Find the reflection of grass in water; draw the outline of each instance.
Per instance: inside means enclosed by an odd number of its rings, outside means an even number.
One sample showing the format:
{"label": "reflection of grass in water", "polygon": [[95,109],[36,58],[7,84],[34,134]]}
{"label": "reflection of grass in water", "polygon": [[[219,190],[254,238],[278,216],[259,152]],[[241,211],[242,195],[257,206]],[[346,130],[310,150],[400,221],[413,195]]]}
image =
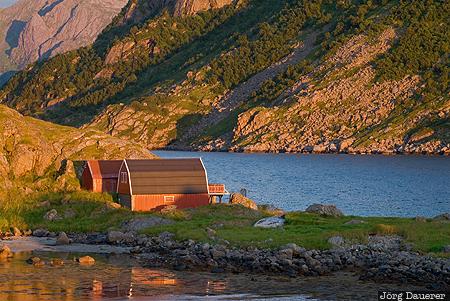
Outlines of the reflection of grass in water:
{"label": "reflection of grass in water", "polygon": [[[395,235],[400,235],[408,242],[412,243],[417,251],[439,253],[445,245],[450,244],[450,224],[446,221],[427,220],[426,222],[420,222],[410,218],[384,217],[361,217],[349,216],[337,218],[329,218],[302,212],[291,212],[286,214],[286,224],[283,229],[262,229],[253,227],[254,222],[271,213],[263,210],[257,211],[248,209],[238,205],[211,205],[192,209],[178,210],[163,216],[176,222],[173,224],[148,228],[142,232],[146,234],[156,235],[164,231],[173,232],[179,240],[191,239],[199,241],[214,243],[218,241],[208,237],[205,229],[209,227],[217,230],[216,238],[226,240],[236,246],[254,246],[268,248],[275,248],[290,243],[295,243],[306,248],[325,249],[330,247],[327,241],[331,236],[339,235],[356,242],[365,242],[370,234]],[[123,208],[117,209],[111,209],[109,205],[114,199],[108,194],[84,192],[62,193],[42,193],[24,197],[8,198],[0,204],[0,229],[6,230],[11,226],[16,226],[23,229],[30,228],[35,229],[41,227],[55,232],[59,231],[74,232],[100,232],[120,227],[123,222],[135,216],[162,215],[157,213],[135,213]],[[53,208],[57,210],[62,219],[54,221],[48,221],[43,218],[46,212]],[[344,224],[353,219],[361,219],[367,223],[348,225]],[[50,207],[40,207],[42,201],[50,201]],[[71,213],[72,216],[64,217],[65,213]],[[440,253],[441,256],[448,256]]]}

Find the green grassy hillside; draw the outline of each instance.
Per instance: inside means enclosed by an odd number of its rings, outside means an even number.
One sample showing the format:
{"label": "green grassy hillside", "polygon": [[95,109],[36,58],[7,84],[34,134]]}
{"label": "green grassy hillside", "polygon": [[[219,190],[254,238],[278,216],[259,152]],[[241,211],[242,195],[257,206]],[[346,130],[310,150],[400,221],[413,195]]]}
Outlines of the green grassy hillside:
{"label": "green grassy hillside", "polygon": [[127,157],[148,158],[154,157],[145,148],[138,144],[124,141],[94,130],[81,130],[70,127],[57,125],[30,117],[26,117],[0,104],[0,198],[10,190],[18,189],[24,191],[77,189],[77,185],[73,167],[67,160],[112,159],[119,159]]}

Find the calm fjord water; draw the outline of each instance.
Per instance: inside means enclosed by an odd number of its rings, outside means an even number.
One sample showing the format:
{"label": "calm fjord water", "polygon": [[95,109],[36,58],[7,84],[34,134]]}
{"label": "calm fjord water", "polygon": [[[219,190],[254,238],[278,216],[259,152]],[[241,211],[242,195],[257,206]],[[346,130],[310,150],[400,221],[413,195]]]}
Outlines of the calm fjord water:
{"label": "calm fjord water", "polygon": [[230,192],[246,188],[248,196],[260,204],[272,204],[286,210],[303,210],[311,203],[333,203],[347,214],[369,216],[413,216],[420,215],[430,217],[450,210],[450,158],[434,156],[379,156],[327,155],[265,154],[222,153],[218,152],[209,153],[168,151],[153,151],[157,155],[164,158],[183,157],[201,157],[207,169],[210,182],[224,183]]}

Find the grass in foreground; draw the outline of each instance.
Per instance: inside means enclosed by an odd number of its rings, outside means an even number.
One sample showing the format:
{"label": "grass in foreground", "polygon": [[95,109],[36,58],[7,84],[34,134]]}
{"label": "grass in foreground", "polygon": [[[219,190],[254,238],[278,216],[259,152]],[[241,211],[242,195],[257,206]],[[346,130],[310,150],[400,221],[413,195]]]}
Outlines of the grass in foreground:
{"label": "grass in foreground", "polygon": [[[365,242],[370,234],[400,235],[417,250],[425,253],[432,252],[439,256],[450,256],[441,252],[444,246],[450,244],[450,223],[445,221],[428,220],[424,223],[410,218],[345,216],[340,218],[329,218],[303,212],[291,212],[286,215],[286,225],[281,229],[266,229],[254,228],[253,224],[259,219],[269,215],[267,211],[256,211],[237,205],[227,205],[223,204],[200,207],[195,209],[177,210],[163,217],[175,220],[174,224],[145,229],[142,233],[153,235],[166,231],[174,233],[179,240],[189,239],[212,243],[226,239],[231,245],[244,247],[251,246],[274,248],[290,243],[295,243],[306,248],[325,249],[330,247],[327,241],[330,236],[339,235],[355,242]],[[111,206],[114,200],[110,195],[80,191],[71,193],[37,193],[25,197],[17,194],[13,199],[10,195],[0,201],[0,230],[6,230],[13,226],[23,229],[45,228],[50,231],[83,232],[103,232],[109,229],[118,229],[123,222],[135,216],[162,215],[155,213],[135,213],[123,208],[115,209]],[[62,219],[54,221],[44,220],[44,214],[51,209],[56,209]],[[344,225],[351,219],[359,219],[367,222],[362,224]],[[216,231],[215,240],[209,238],[206,231],[208,227]]]}
{"label": "grass in foreground", "polygon": [[[19,194],[15,195],[10,193],[0,201],[0,230],[7,230],[11,227],[15,226],[22,230],[27,229],[45,228],[55,232],[61,231],[72,232],[100,232],[116,227],[126,220],[132,217],[132,212],[124,208],[115,209],[111,206],[113,202],[112,196],[108,194],[95,193],[84,191],[79,191],[70,193],[37,193],[25,196]],[[52,221],[45,220],[44,216],[50,209],[56,209],[60,219]]]}
{"label": "grass in foreground", "polygon": [[[410,218],[376,217],[367,217],[347,216],[339,218],[331,218],[303,212],[291,212],[286,215],[286,225],[281,229],[262,229],[253,227],[254,222],[267,215],[267,213],[254,211],[240,206],[220,205],[214,205],[184,211],[186,216],[178,219],[175,224],[149,228],[142,232],[148,234],[157,234],[163,231],[173,232],[178,240],[189,239],[208,242],[210,241],[205,230],[208,226],[216,231],[217,239],[223,239],[237,246],[253,246],[274,248],[290,243],[295,243],[306,248],[325,249],[331,247],[326,240],[335,235],[340,235],[355,242],[366,242],[369,234],[398,235],[404,237],[406,241],[412,243],[415,249],[422,252],[440,253],[444,245],[450,244],[450,222],[428,220],[424,222],[420,222]],[[360,219],[367,223],[352,225],[345,225],[345,223],[353,219]]]}

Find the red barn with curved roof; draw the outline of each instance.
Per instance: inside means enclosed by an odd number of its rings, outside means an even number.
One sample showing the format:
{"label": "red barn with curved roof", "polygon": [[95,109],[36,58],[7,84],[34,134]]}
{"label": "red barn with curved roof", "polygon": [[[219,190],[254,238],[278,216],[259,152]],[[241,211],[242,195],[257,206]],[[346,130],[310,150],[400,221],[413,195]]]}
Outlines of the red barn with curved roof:
{"label": "red barn with curved roof", "polygon": [[125,159],[122,164],[119,171],[119,182],[117,188],[120,203],[134,211],[146,211],[155,209],[159,209],[167,205],[175,205],[179,208],[190,208],[209,204],[209,197],[207,173],[202,161],[199,157],[190,159],[167,159],[135,160]]}
{"label": "red barn with curved roof", "polygon": [[119,170],[122,164],[123,160],[88,160],[81,176],[81,183],[83,188],[89,190],[96,192],[103,192],[116,193],[117,189],[117,182],[118,178]]}

